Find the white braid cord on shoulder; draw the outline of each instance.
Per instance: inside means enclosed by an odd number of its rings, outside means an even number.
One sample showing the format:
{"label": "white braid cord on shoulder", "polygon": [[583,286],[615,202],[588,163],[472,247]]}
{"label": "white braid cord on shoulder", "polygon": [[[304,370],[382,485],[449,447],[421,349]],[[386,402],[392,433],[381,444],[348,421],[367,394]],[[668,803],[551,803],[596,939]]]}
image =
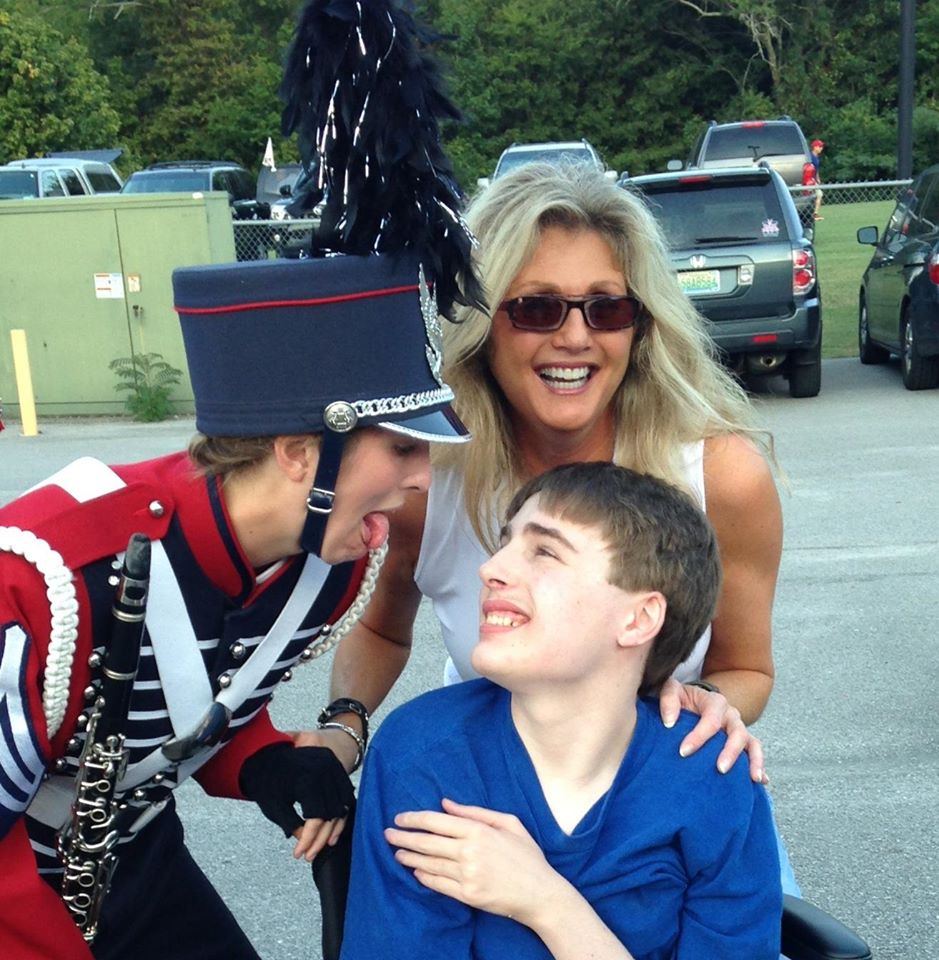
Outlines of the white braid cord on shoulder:
{"label": "white braid cord on shoulder", "polygon": [[348,609],[332,628],[324,628],[317,640],[305,650],[303,660],[316,659],[329,651],[343,638],[360,619],[372,596],[379,573],[388,551],[388,542],[369,552],[369,557],[357,595]]}
{"label": "white braid cord on shoulder", "polygon": [[67,706],[71,673],[78,632],[78,604],[72,574],[59,553],[52,549],[49,544],[32,533],[16,527],[0,527],[0,551],[11,552],[22,557],[39,571],[45,580],[51,613],[51,626],[43,688],[43,707],[46,719],[48,736],[53,737],[61,726]]}

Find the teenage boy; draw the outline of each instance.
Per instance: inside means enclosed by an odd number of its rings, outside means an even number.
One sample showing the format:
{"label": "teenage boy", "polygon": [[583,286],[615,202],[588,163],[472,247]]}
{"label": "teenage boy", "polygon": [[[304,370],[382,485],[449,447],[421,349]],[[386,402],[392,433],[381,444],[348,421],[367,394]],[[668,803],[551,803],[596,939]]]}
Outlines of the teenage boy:
{"label": "teenage boy", "polygon": [[777,854],[767,798],[740,761],[723,777],[713,768],[724,737],[718,735],[693,757],[680,759],[679,746],[696,719],[684,713],[671,730],[662,726],[655,703],[647,699],[688,653],[712,614],[721,575],[716,543],[707,520],[689,497],[663,482],[607,463],[565,465],[529,482],[510,503],[500,549],[482,568],[482,626],[472,665],[485,678],[425,694],[389,716],[375,740],[363,775],[342,960],[446,958],[612,958],[706,960],[775,960],[779,954],[781,899]]}

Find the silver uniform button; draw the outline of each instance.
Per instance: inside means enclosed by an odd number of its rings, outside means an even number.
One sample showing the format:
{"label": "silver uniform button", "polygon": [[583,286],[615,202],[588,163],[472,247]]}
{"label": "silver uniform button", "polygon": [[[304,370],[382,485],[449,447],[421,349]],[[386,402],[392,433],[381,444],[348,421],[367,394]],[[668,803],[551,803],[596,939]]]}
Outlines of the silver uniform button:
{"label": "silver uniform button", "polygon": [[165,514],[165,509],[162,503],[158,500],[154,500],[149,504],[148,509],[151,515],[155,517],[161,517]]}
{"label": "silver uniform button", "polygon": [[345,401],[336,401],[329,404],[324,411],[324,421],[327,427],[335,432],[344,433],[351,431],[356,425],[358,416],[352,405]]}
{"label": "silver uniform button", "polygon": [[291,680],[293,676],[292,670],[286,670],[281,679],[281,682],[287,682]]}
{"label": "silver uniform button", "polygon": [[224,673],[219,676],[218,681],[220,687],[224,689],[229,687],[232,682],[232,676],[228,673]]}
{"label": "silver uniform button", "polygon": [[231,645],[230,650],[231,656],[236,660],[241,660],[245,657],[247,650],[245,645],[240,642],[236,642]]}

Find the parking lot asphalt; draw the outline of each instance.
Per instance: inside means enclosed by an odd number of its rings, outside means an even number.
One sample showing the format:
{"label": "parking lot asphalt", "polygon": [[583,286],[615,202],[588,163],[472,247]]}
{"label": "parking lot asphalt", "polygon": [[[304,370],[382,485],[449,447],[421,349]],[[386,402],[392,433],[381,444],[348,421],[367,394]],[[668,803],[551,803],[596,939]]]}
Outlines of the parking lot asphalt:
{"label": "parking lot asphalt", "polygon": [[[932,503],[939,484],[939,391],[912,393],[903,390],[897,366],[863,367],[855,360],[824,361],[822,393],[812,400],[790,400],[780,379],[755,395],[760,414],[773,433],[788,485],[781,487],[786,533],[774,621],[777,681],[770,705],[754,730],[765,742],[777,815],[805,896],[853,926],[872,946],[876,960],[917,960],[939,956],[939,738],[935,719],[939,673],[939,512]],[[319,920],[309,868],[290,859],[290,843],[249,804],[208,798],[191,782],[181,789],[179,799],[191,848],[266,960],[318,958]],[[193,430],[191,419],[148,425],[114,421],[59,420],[40,423],[41,436],[24,439],[13,422],[0,437],[0,502],[4,502],[77,456],[94,455],[112,463],[134,461],[181,448]],[[310,725],[327,698],[329,662],[314,661],[299,668],[290,684],[281,685],[271,709],[276,722],[287,729]],[[431,610],[421,608],[411,661],[388,703],[393,706],[440,682],[444,657]]]}

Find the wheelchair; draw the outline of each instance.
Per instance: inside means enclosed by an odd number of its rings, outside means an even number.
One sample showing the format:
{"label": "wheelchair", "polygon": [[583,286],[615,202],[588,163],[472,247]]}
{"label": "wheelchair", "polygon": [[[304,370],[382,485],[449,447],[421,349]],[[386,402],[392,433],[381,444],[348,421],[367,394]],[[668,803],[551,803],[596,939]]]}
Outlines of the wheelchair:
{"label": "wheelchair", "polygon": [[[781,955],[789,960],[872,960],[872,952],[864,940],[829,914],[807,901],[784,894],[781,936]],[[322,915],[322,960],[339,960],[351,863],[352,814],[336,847],[327,848],[312,862],[313,877],[320,896]]]}

